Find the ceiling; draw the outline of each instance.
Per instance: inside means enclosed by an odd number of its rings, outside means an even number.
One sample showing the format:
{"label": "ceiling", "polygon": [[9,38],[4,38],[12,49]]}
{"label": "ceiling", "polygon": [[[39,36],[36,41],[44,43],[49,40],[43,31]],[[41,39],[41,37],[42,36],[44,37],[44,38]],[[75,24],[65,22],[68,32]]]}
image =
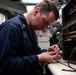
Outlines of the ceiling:
{"label": "ceiling", "polygon": [[[14,16],[19,12],[21,11],[26,12],[27,12],[26,5],[27,4],[22,4],[22,0],[0,0],[0,13],[3,13],[7,15],[9,19],[10,18]],[[59,10],[62,4],[62,0],[50,0],[53,1],[57,6]],[[30,4],[29,3],[29,5],[30,5]]]}
{"label": "ceiling", "polygon": [[[18,2],[19,0],[14,0],[14,1],[13,0],[0,0],[0,13],[2,13],[8,16],[8,18],[14,17],[13,16],[15,16],[17,13],[21,11],[26,12],[26,7],[24,6],[24,4],[21,4],[20,2]],[[14,2],[15,1],[15,2]]]}

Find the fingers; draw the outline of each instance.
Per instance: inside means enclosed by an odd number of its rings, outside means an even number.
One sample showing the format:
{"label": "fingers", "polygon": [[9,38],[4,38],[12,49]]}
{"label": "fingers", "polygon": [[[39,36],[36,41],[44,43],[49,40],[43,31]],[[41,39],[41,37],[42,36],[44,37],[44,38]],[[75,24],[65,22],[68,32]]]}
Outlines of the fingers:
{"label": "fingers", "polygon": [[51,46],[48,51],[52,51],[59,50],[59,46],[56,44],[52,46]]}
{"label": "fingers", "polygon": [[58,55],[57,58],[64,58],[60,55]]}
{"label": "fingers", "polygon": [[58,45],[54,45],[53,48],[55,50],[59,50],[59,46]]}
{"label": "fingers", "polygon": [[62,52],[63,51],[59,50],[59,48],[55,49],[57,50],[49,51],[51,55],[53,53],[54,54],[55,52],[59,52],[57,53],[62,54]]}
{"label": "fingers", "polygon": [[58,52],[57,52],[52,56],[54,60],[56,58],[58,57]]}
{"label": "fingers", "polygon": [[49,52],[50,56],[52,56],[53,60],[55,58],[61,58],[63,57],[59,54],[62,54],[62,51],[58,50],[51,52]]}
{"label": "fingers", "polygon": [[47,52],[51,55],[57,54],[56,53],[56,51],[52,52]]}
{"label": "fingers", "polygon": [[58,56],[59,52],[57,51],[53,51],[55,52],[49,52],[50,56],[57,58],[56,57]]}
{"label": "fingers", "polygon": [[62,54],[61,56],[62,52],[63,51],[59,51],[56,55],[53,56],[54,60],[56,58],[63,58]]}
{"label": "fingers", "polygon": [[63,52],[59,50],[59,54],[63,54]]}

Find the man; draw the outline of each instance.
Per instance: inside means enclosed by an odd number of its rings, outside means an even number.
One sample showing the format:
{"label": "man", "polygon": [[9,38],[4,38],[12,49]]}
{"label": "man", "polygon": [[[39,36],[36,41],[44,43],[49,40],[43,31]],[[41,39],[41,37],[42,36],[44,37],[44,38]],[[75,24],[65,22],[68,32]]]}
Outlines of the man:
{"label": "man", "polygon": [[47,27],[47,26],[51,24],[56,20],[57,20],[59,15],[58,14],[57,8],[56,7],[52,2],[48,0],[45,0],[37,4],[33,10],[27,13],[20,13],[15,17],[10,19],[3,23],[2,24],[0,27],[0,75],[7,75],[5,74],[10,75],[19,75],[17,74],[26,75],[44,75],[43,73],[42,64],[45,63],[51,63],[54,59],[58,57],[59,56],[57,55],[61,53],[58,46],[56,45],[51,46],[52,51],[51,52],[49,48],[49,50],[48,53],[46,49],[41,50],[41,49],[38,45],[36,36],[35,31],[36,30],[40,30]]}

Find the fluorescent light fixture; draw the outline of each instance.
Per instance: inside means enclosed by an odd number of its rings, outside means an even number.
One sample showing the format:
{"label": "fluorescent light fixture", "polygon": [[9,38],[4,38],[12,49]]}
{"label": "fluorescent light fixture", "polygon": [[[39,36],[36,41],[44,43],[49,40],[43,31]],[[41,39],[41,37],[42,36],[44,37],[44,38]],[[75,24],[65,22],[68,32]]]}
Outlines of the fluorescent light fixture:
{"label": "fluorescent light fixture", "polygon": [[35,4],[43,0],[22,0],[22,3],[31,4]]}
{"label": "fluorescent light fixture", "polygon": [[28,5],[27,7],[26,5],[27,11],[27,12],[31,11],[35,6],[36,5]]}
{"label": "fluorescent light fixture", "polygon": [[0,14],[0,24],[4,22],[6,19],[5,20],[5,15],[1,13]]}

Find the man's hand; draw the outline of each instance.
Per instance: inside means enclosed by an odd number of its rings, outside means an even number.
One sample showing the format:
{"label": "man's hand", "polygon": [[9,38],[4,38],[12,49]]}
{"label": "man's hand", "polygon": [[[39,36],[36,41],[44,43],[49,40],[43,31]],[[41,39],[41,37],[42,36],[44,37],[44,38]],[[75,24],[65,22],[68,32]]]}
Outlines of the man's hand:
{"label": "man's hand", "polygon": [[58,55],[58,51],[53,51],[55,52],[44,52],[38,55],[39,64],[40,63],[48,63],[52,62],[55,58],[57,58]]}
{"label": "man's hand", "polygon": [[59,50],[59,46],[56,44],[55,44],[51,46],[50,47],[48,50],[48,52],[53,51]]}
{"label": "man's hand", "polygon": [[62,55],[62,52],[57,44],[55,44],[49,48],[48,51],[48,52],[52,52],[57,50],[59,54],[58,54],[57,58],[62,58],[61,53]]}
{"label": "man's hand", "polygon": [[44,52],[38,55],[39,64],[40,63],[49,63],[54,62],[52,61],[56,58],[61,58],[60,54],[62,54],[62,51],[60,51],[59,46],[55,44],[56,45],[51,46],[48,51],[49,52]]}

